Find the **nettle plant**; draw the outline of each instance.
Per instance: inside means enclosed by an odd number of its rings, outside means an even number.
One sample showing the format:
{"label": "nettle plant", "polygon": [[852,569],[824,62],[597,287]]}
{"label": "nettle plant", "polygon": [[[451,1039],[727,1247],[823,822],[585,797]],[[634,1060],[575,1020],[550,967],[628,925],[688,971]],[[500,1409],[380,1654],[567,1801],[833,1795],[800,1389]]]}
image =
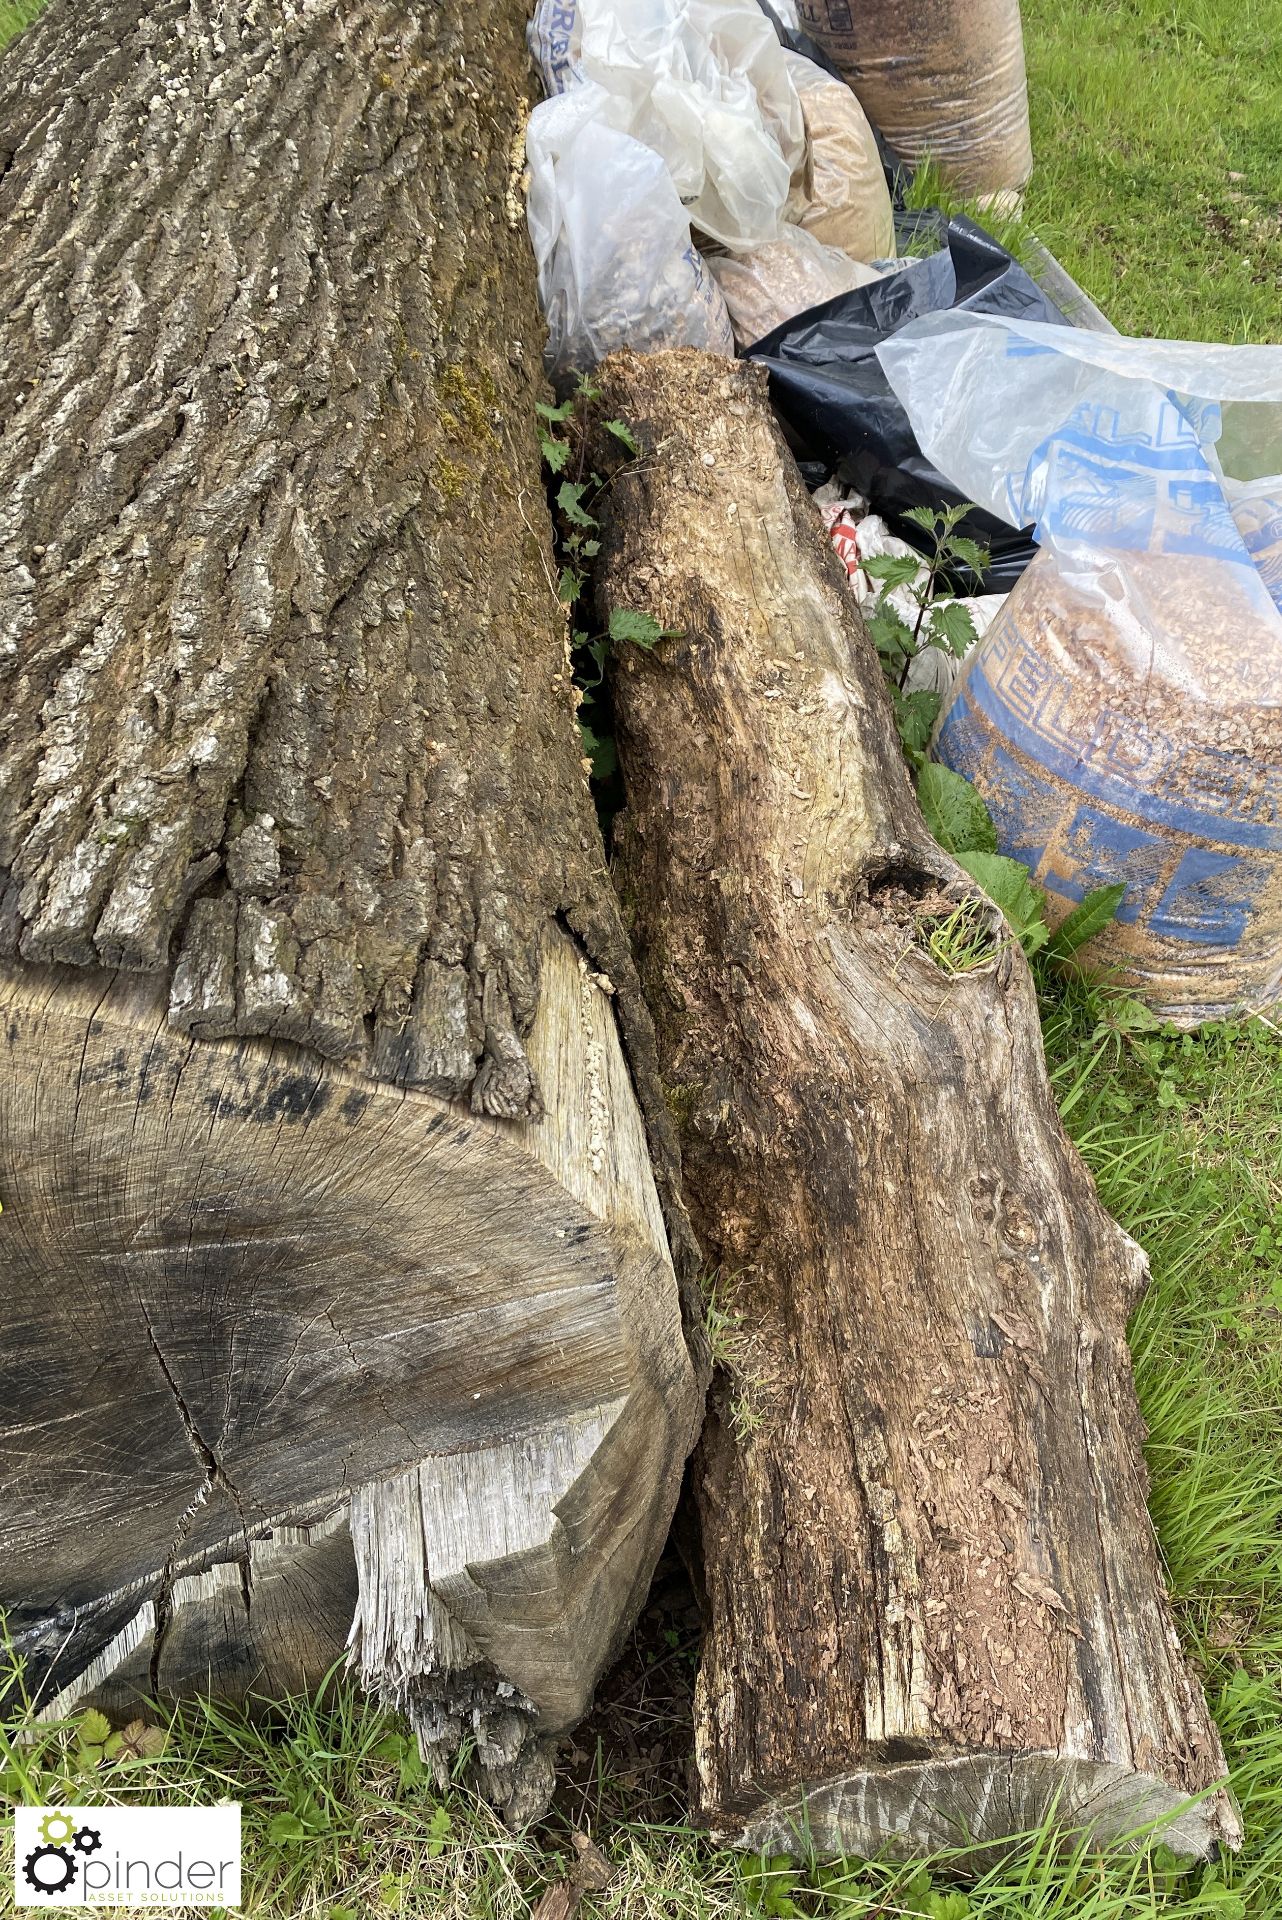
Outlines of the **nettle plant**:
{"label": "nettle plant", "polygon": [[[978,580],[987,572],[992,557],[985,548],[956,531],[972,507],[966,502],[946,509],[914,508],[904,516],[927,535],[931,545],[924,555],[874,556],[860,563],[881,588],[867,624],[881,661],[903,750],[914,772],[919,802],[929,830],[1002,912],[1012,933],[1030,959],[1039,953],[1058,965],[1071,962],[1083,946],[1114,919],[1126,891],[1123,883],[1091,890],[1054,932],[1048,924],[1046,896],[1024,863],[999,853],[995,826],[982,796],[964,776],[926,758],[944,695],[932,689],[906,690],[911,663],[930,648],[960,661],[977,642],[973,614],[948,585],[964,573]],[[953,977],[987,963],[993,953],[972,903],[962,903],[952,914],[932,925],[927,941],[929,952]],[[891,598],[902,588],[916,606],[916,618],[908,619]]]}
{"label": "nettle plant", "polygon": [[[582,410],[598,398],[600,391],[586,375],[579,378],[574,394],[558,405],[537,403],[540,443],[545,464],[553,476],[564,476],[552,499],[556,514],[558,552],[561,562],[558,589],[560,599],[571,611],[571,663],[575,682],[580,691],[579,727],[593,779],[603,781],[615,773],[617,761],[609,713],[604,697],[608,654],[611,646],[634,645],[649,651],[663,639],[680,637],[646,613],[624,608],[611,609],[604,633],[573,626],[574,613],[584,601],[590,568],[600,551],[599,522],[591,510],[609,481],[586,467],[586,436],[582,424]],[[602,424],[633,460],[641,459],[640,450],[627,422],[614,418]]]}
{"label": "nettle plant", "polygon": [[[904,752],[915,769],[920,767],[942,703],[942,694],[930,689],[905,690],[913,660],[930,648],[959,661],[976,642],[977,634],[971,611],[947,586],[964,569],[981,578],[991,564],[988,551],[955,531],[971,508],[964,504],[939,511],[924,507],[911,509],[903,516],[928,535],[932,548],[925,554],[875,556],[861,561],[862,570],[881,587],[867,624],[882,663]],[[903,589],[916,606],[915,619],[907,619],[891,597]]]}

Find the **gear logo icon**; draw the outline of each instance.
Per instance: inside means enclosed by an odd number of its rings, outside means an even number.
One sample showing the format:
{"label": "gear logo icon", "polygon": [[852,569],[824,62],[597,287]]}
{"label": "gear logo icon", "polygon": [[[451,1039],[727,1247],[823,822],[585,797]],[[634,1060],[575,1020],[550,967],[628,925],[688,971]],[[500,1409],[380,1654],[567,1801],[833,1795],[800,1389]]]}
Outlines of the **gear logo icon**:
{"label": "gear logo icon", "polygon": [[47,1844],[35,1849],[27,1855],[24,1864],[24,1876],[33,1889],[51,1896],[65,1891],[75,1879],[76,1867],[74,1856],[63,1845]]}
{"label": "gear logo icon", "polygon": [[52,1897],[65,1892],[75,1881],[80,1861],[99,1851],[103,1845],[100,1831],[90,1826],[78,1826],[69,1812],[55,1809],[42,1815],[36,1830],[41,1844],[25,1855],[23,1872],[28,1885],[36,1891]]}

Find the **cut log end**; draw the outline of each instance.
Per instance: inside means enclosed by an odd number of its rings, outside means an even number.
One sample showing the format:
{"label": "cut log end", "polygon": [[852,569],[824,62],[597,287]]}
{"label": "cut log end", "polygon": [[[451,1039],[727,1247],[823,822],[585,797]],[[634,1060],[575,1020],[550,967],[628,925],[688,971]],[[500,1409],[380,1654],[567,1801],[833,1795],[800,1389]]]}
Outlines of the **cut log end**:
{"label": "cut log end", "polygon": [[[236,1699],[312,1690],[351,1640],[353,1667],[383,1701],[406,1710],[442,1774],[461,1743],[475,1748],[474,1779],[518,1822],[550,1792],[549,1738],[573,1725],[638,1605],[666,1531],[701,1404],[643,1129],[608,995],[573,940],[551,932],[542,963],[544,990],[528,1045],[550,1108],[539,1121],[482,1120],[460,1106],[383,1086],[279,1042],[202,1043],[174,1035],[155,982],[0,968],[0,1021],[7,1068],[0,1090],[0,1271],[6,1278],[0,1466],[8,1495],[0,1595],[34,1685],[129,1714],[141,1699],[205,1691]],[[68,1353],[92,1355],[89,1371],[66,1365]]]}
{"label": "cut log end", "polygon": [[920,1758],[870,1766],[798,1789],[749,1809],[706,1810],[713,1834],[721,1843],[752,1852],[790,1852],[804,1856],[918,1858],[933,1851],[964,1848],[977,1872],[1008,1858],[1021,1837],[1053,1825],[1066,1849],[1083,1842],[1099,1850],[1136,1851],[1161,1843],[1186,1860],[1207,1860],[1241,1844],[1243,1830],[1235,1809],[1223,1794],[1192,1800],[1175,1792],[1168,1781],[1119,1764],[1067,1757],[1056,1751],[1012,1753],[985,1750],[969,1754]]}

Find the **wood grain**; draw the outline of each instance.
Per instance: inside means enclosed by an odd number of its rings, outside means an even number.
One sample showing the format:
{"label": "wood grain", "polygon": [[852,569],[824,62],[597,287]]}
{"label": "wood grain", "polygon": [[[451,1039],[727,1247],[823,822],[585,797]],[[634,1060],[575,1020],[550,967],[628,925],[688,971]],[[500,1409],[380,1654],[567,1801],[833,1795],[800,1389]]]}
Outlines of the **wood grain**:
{"label": "wood grain", "polygon": [[460,1668],[502,1675],[541,1734],[578,1719],[662,1542],[697,1419],[698,1397],[661,1210],[609,996],[568,936],[552,935],[530,1050],[549,1103],[539,1120],[503,1121],[367,1079],[285,1042],[209,1044],[172,1032],[160,990],[136,977],[64,970],[0,969],[0,1025],[8,1055],[0,1086],[0,1362],[4,1383],[0,1476],[7,1491],[2,1595],[20,1649],[51,1685],[66,1685],[144,1605],[157,1617],[143,1678],[170,1694],[210,1682],[234,1695],[313,1683],[341,1650],[356,1609],[356,1652],[366,1681],[418,1715],[438,1753],[463,1730],[451,1676]]}

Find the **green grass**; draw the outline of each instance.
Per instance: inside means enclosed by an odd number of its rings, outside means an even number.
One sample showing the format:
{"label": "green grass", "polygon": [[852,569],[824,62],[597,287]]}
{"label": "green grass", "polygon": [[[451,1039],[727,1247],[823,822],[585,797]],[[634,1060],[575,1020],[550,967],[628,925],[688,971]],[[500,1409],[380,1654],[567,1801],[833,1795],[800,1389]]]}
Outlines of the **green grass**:
{"label": "green grass", "polygon": [[1023,0],[1036,164],[1026,204],[1028,217],[1042,239],[1123,332],[1229,342],[1282,340],[1282,0]]}
{"label": "green grass", "polygon": [[[1248,1830],[1246,1851],[1227,1876],[1255,1915],[1282,1915],[1282,1035],[1264,1021],[1184,1035],[1136,1024],[1132,1004],[1079,988],[1044,1009],[1048,1054],[1066,1123],[1095,1174],[1104,1203],[1149,1252],[1154,1279],[1130,1332],[1141,1403],[1150,1430],[1146,1451],[1152,1477],[1151,1506],[1186,1644],[1205,1681],[1221,1728]],[[1182,1915],[1193,1910],[1178,1901],[1166,1910]]]}
{"label": "green grass", "polygon": [[1027,236],[1034,231],[1123,333],[1232,343],[1282,340],[1282,0],[1023,0],[1035,163],[1021,218],[980,209],[949,190],[931,162],[920,168],[907,196],[911,207],[938,205],[977,216],[1015,256],[1028,262]]}
{"label": "green grass", "polygon": [[[0,1739],[0,1797],[25,1800],[239,1800],[245,1805],[247,1913],[314,1920],[401,1913],[420,1920],[518,1920],[569,1864],[571,1829],[589,1829],[615,1865],[614,1883],[587,1906],[604,1920],[718,1920],[747,1912],[877,1920],[918,1913],[936,1920],[1280,1920],[1282,1899],[1282,1040],[1265,1024],[1185,1038],[1143,1028],[1107,997],[1077,987],[1046,1002],[1048,1049],[1063,1110],[1111,1209],[1149,1251],[1155,1280],[1132,1329],[1138,1382],[1148,1424],[1153,1511],[1187,1645],[1212,1698],[1247,1823],[1247,1848],[1221,1870],[1174,1878],[1156,1857],[1111,1864],[1056,1857],[1046,1835],[1029,1837],[1003,1869],[976,1879],[959,1856],[918,1873],[859,1867],[836,1875],[786,1862],[740,1864],[681,1825],[679,1778],[665,1761],[656,1780],[601,1747],[576,1768],[551,1821],[518,1839],[460,1786],[438,1792],[395,1724],[336,1683],[319,1702],[291,1701],[272,1727],[200,1702],[174,1718],[162,1757],[105,1761],[76,1728],[41,1731],[31,1745]],[[1030,222],[1124,330],[1224,340],[1282,338],[1282,0],[1024,0],[1038,169],[1028,200]],[[628,1742],[643,1747],[676,1711],[644,1694]],[[38,11],[36,0],[0,0],[0,46]],[[13,1700],[4,1714],[12,1731],[26,1719]]]}
{"label": "green grass", "polygon": [[6,45],[15,35],[32,22],[43,8],[46,0],[0,0],[0,48]]}

